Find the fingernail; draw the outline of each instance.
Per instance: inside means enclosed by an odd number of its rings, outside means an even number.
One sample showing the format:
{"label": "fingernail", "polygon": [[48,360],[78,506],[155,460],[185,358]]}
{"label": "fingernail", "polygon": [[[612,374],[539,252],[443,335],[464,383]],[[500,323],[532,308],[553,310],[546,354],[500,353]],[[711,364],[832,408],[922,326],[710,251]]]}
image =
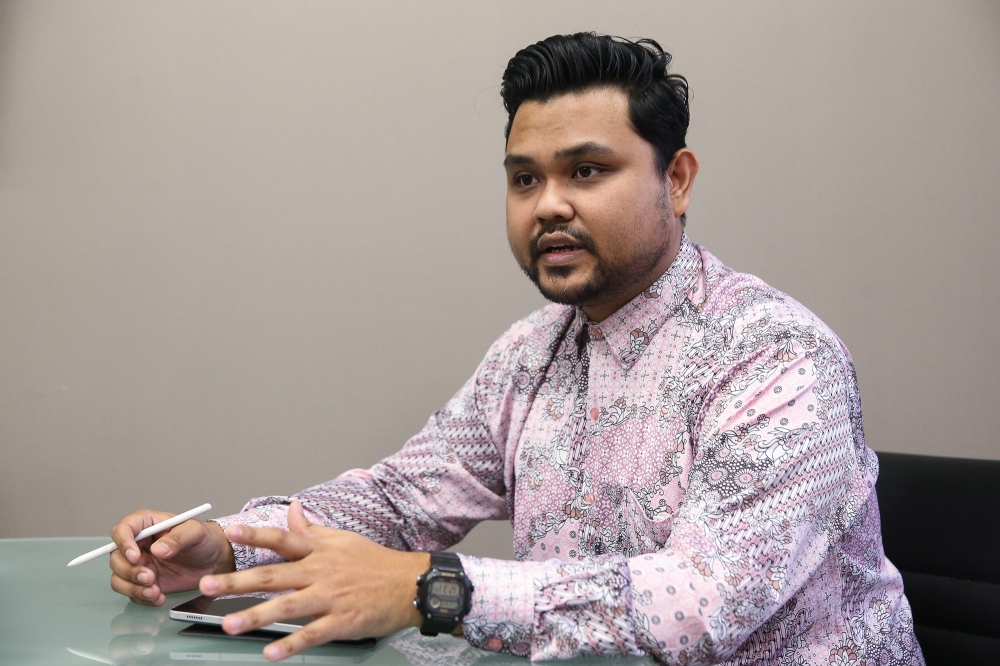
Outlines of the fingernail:
{"label": "fingernail", "polygon": [[145,588],[142,592],[142,596],[148,599],[150,599],[154,598],[153,589],[151,588]]}
{"label": "fingernail", "polygon": [[232,525],[227,527],[226,531],[229,536],[236,538],[240,538],[243,533],[241,526],[236,525]]}
{"label": "fingernail", "polygon": [[217,579],[210,577],[204,577],[202,580],[202,588],[205,592],[209,593],[213,592],[217,590],[219,586]]}
{"label": "fingernail", "polygon": [[129,561],[133,563],[136,561],[138,556],[136,551],[130,548],[126,550],[126,556]]}
{"label": "fingernail", "polygon": [[237,632],[241,630],[244,624],[242,619],[238,617],[234,617],[229,620],[229,627],[232,631]]}
{"label": "fingernail", "polygon": [[147,572],[143,572],[138,574],[137,578],[140,583],[145,585],[150,583],[150,574]]}
{"label": "fingernail", "polygon": [[160,557],[164,557],[170,553],[169,547],[162,543],[156,543],[150,548],[152,553]]}
{"label": "fingernail", "polygon": [[264,651],[265,657],[271,660],[277,660],[282,658],[284,651],[281,647],[272,645],[265,648]]}

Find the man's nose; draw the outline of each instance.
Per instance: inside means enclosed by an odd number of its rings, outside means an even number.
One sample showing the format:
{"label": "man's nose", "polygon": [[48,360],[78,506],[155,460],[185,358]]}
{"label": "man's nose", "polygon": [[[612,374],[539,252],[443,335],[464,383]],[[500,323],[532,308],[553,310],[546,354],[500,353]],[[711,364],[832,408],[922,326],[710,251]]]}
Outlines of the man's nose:
{"label": "man's nose", "polygon": [[541,224],[557,223],[571,220],[575,215],[574,207],[568,198],[565,186],[555,179],[551,179],[545,183],[535,207],[535,218]]}

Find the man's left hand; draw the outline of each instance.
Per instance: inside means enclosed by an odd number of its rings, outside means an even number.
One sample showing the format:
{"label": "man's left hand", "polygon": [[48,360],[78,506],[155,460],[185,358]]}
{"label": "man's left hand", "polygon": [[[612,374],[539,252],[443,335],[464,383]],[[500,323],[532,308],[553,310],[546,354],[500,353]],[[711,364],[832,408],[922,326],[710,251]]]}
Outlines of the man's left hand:
{"label": "man's left hand", "polygon": [[291,504],[288,514],[289,530],[231,525],[226,528],[226,536],[235,543],[270,549],[287,559],[287,563],[257,567],[234,573],[205,576],[199,581],[202,594],[213,596],[296,590],[226,617],[222,626],[228,634],[238,634],[288,619],[314,615],[315,620],[296,632],[265,647],[263,656],[272,661],[286,658],[310,647],[330,641],[385,636],[406,628],[420,625],[422,619],[412,604],[417,592],[416,578],[430,568],[430,554],[396,551],[379,545],[361,535],[311,524],[305,516],[301,505],[297,500]]}

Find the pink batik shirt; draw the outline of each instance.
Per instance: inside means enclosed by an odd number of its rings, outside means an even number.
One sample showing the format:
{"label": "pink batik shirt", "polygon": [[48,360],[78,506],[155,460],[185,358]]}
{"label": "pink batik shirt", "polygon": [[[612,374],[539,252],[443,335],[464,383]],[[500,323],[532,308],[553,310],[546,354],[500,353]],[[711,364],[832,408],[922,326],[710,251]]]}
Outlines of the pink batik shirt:
{"label": "pink batik shirt", "polygon": [[[475,589],[472,608],[462,624],[466,640],[480,648],[545,659],[590,655],[648,655],[669,664],[923,664],[900,574],[883,554],[876,497],[877,457],[865,444],[858,387],[851,357],[836,335],[802,305],[750,275],[734,272],[685,236],[673,265],[652,286],[603,322],[592,323],[579,308],[551,304],[518,322],[496,341],[473,376],[403,449],[366,470],[356,470],[292,496],[251,500],[240,513],[217,522],[286,527],[287,505],[299,498],[312,521],[361,534],[394,549],[432,551],[455,545],[481,520],[511,520],[516,561],[461,556]],[[234,545],[239,569],[279,561],[274,552]]]}

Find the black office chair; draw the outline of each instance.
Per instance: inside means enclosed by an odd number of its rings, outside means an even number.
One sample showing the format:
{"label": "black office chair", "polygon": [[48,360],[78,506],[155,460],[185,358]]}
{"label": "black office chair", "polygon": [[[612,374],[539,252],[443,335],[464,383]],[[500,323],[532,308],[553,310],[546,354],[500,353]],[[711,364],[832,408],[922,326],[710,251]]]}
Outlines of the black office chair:
{"label": "black office chair", "polygon": [[1000,665],[1000,461],[991,461],[886,453],[878,453],[880,472],[876,487],[880,509],[884,547],[887,557],[902,573],[905,593],[912,606],[916,633],[929,666],[988,664],[992,666]]}

